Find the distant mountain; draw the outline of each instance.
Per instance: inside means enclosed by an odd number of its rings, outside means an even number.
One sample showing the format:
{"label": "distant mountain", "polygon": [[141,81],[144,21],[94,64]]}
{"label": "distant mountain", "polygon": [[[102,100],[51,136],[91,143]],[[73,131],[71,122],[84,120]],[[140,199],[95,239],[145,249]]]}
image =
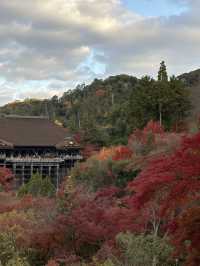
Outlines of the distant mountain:
{"label": "distant mountain", "polygon": [[188,88],[190,92],[191,102],[193,107],[192,112],[193,115],[196,116],[200,116],[200,69],[197,69],[197,70],[189,72],[190,73],[185,73],[179,76],[178,78],[182,80],[185,84],[187,88]]}

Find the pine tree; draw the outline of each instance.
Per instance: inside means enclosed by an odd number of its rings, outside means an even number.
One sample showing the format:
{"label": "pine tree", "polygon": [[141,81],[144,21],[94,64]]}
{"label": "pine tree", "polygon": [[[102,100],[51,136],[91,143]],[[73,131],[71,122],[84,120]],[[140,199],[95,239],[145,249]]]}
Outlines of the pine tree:
{"label": "pine tree", "polygon": [[163,61],[160,63],[160,67],[158,73],[158,81],[162,83],[158,86],[160,87],[159,91],[160,93],[159,98],[160,100],[158,105],[159,113],[159,117],[160,125],[162,125],[163,115],[163,92],[165,95],[165,91],[162,91],[166,89],[166,88],[165,84],[166,85],[168,81],[168,76],[166,66],[164,61]]}
{"label": "pine tree", "polygon": [[168,76],[166,66],[164,61],[163,60],[160,64],[160,68],[158,74],[158,81],[168,81]]}

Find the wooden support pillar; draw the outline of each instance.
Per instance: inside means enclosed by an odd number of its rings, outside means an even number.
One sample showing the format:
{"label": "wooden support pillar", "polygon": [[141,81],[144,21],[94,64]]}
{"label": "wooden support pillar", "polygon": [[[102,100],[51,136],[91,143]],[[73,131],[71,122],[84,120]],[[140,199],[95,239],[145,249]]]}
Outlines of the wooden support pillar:
{"label": "wooden support pillar", "polygon": [[66,177],[68,175],[68,171],[69,169],[68,165],[63,168],[63,172],[62,177]]}
{"label": "wooden support pillar", "polygon": [[58,192],[59,186],[59,164],[57,164],[56,167],[56,188]]}
{"label": "wooden support pillar", "polygon": [[22,183],[24,186],[25,180],[25,175],[24,170],[25,172],[25,167],[23,163],[22,168]]}
{"label": "wooden support pillar", "polygon": [[51,177],[51,165],[49,165],[48,168],[48,176]]}
{"label": "wooden support pillar", "polygon": [[30,172],[30,177],[32,177],[33,173],[33,164],[31,163],[30,169],[31,167]]}
{"label": "wooden support pillar", "polygon": [[16,175],[16,163],[13,163],[13,174]]}
{"label": "wooden support pillar", "polygon": [[64,166],[60,168],[60,175],[62,179],[67,175],[67,173],[66,168],[67,170],[66,166]]}
{"label": "wooden support pillar", "polygon": [[40,168],[40,175],[43,176],[43,165],[41,163]]}

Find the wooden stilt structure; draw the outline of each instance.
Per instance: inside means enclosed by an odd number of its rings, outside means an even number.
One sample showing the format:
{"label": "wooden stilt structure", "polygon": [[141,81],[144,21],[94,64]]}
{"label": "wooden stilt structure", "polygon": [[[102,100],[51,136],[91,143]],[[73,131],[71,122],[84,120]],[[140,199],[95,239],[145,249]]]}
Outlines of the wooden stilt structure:
{"label": "wooden stilt structure", "polygon": [[58,190],[61,181],[71,167],[73,167],[76,162],[83,159],[80,153],[80,147],[66,131],[65,129],[53,123],[46,118],[36,117],[10,117],[0,117],[0,167],[6,167],[11,169],[19,181],[19,184],[23,184],[27,182],[33,174],[38,172],[40,174],[44,177],[49,176],[52,180]]}

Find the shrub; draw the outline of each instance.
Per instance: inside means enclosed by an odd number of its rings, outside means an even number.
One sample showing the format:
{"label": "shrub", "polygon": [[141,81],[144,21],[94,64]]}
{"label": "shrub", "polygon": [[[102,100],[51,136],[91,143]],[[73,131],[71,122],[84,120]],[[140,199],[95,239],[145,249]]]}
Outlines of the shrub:
{"label": "shrub", "polygon": [[24,185],[20,188],[17,195],[21,197],[27,194],[30,194],[36,197],[39,196],[45,196],[50,197],[54,196],[55,192],[55,188],[51,181],[49,177],[47,177],[43,178],[42,176],[37,173],[32,176],[28,183]]}
{"label": "shrub", "polygon": [[20,256],[16,246],[16,242],[14,234],[10,233],[0,233],[0,265],[3,266],[30,266],[27,260],[22,256]]}
{"label": "shrub", "polygon": [[71,174],[74,180],[78,183],[85,184],[89,189],[93,191],[110,186],[116,186],[122,188],[126,186],[127,182],[133,180],[137,174],[129,165],[132,160],[133,153],[128,147],[124,146],[117,146],[115,147],[107,148],[103,148],[100,152],[93,156],[89,158],[86,162],[82,163],[76,165],[74,169],[72,169]]}
{"label": "shrub", "polygon": [[25,258],[21,258],[17,256],[15,256],[15,257],[8,261],[9,262],[5,265],[8,266],[30,266],[30,265],[26,259]]}
{"label": "shrub", "polygon": [[13,235],[12,234],[2,233],[0,235],[0,261],[2,265],[6,265],[9,260],[15,255],[15,240]]}
{"label": "shrub", "polygon": [[171,257],[173,249],[168,243],[165,238],[161,238],[157,236],[153,235],[143,235],[145,234],[136,235],[129,233],[124,234],[120,233],[117,237],[117,242],[122,252],[122,258],[120,263],[117,263],[117,259],[115,265],[128,266],[128,265],[137,266],[151,265],[160,266],[170,266],[174,265]]}

